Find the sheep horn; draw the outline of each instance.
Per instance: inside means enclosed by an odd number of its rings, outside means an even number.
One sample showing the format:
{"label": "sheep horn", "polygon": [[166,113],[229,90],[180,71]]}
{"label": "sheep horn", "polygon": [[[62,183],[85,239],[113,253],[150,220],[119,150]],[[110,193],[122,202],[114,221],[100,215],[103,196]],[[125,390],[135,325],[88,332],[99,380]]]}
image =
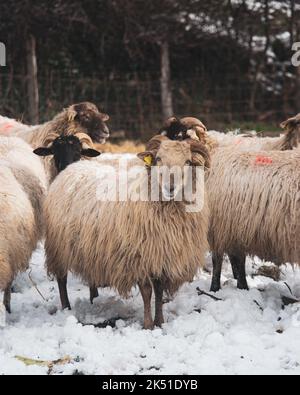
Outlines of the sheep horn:
{"label": "sheep horn", "polygon": [[[204,165],[207,169],[211,167],[211,160],[209,152],[207,148],[202,144],[198,141],[192,140],[194,139],[190,139],[186,141],[189,143],[193,158],[196,162],[197,163]],[[198,154],[199,155],[204,159],[202,161],[197,158]]]}
{"label": "sheep horn", "polygon": [[54,140],[56,140],[59,136],[60,135],[55,132],[50,132],[46,137],[43,143],[44,146],[47,147],[51,144],[52,144]]}
{"label": "sheep horn", "polygon": [[159,151],[160,146],[163,141],[168,141],[169,139],[165,136],[159,135],[155,135],[146,145],[146,151],[149,151],[157,153],[158,149]]}
{"label": "sheep horn", "polygon": [[84,149],[93,148],[94,150],[94,145],[92,140],[87,134],[83,133],[75,133],[75,137],[77,137],[80,141]]}

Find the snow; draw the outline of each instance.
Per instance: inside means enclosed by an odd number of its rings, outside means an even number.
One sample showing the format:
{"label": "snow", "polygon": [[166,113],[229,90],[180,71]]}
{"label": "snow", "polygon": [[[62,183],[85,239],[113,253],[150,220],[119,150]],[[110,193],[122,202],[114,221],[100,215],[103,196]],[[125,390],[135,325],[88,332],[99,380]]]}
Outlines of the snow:
{"label": "snow", "polygon": [[[247,264],[248,278],[251,291],[238,291],[228,264],[223,273],[223,290],[216,295],[223,300],[217,302],[206,296],[197,296],[196,287],[208,292],[210,284],[210,274],[203,271],[193,283],[185,285],[174,299],[165,304],[166,325],[153,331],[142,331],[143,307],[141,297],[135,288],[129,300],[122,300],[113,290],[107,289],[98,290],[100,295],[93,306],[89,303],[87,287],[70,275],[68,287],[73,311],[61,311],[56,283],[47,278],[44,268],[44,250],[41,244],[32,257],[31,270],[17,277],[12,298],[12,313],[7,319],[7,326],[0,330],[0,374],[47,374],[48,366],[27,365],[15,357],[29,358],[33,360],[52,361],[68,357],[72,362],[54,365],[51,373],[64,375],[77,373],[90,374],[300,374],[300,303],[282,308],[281,295],[291,296],[287,283],[295,297],[300,298],[300,270],[288,266],[282,268],[282,280],[278,283],[264,277],[251,277],[261,263],[256,259],[249,259]],[[90,324],[97,324],[115,318],[117,327],[98,328]],[[207,268],[211,269],[211,260],[208,256]]]}

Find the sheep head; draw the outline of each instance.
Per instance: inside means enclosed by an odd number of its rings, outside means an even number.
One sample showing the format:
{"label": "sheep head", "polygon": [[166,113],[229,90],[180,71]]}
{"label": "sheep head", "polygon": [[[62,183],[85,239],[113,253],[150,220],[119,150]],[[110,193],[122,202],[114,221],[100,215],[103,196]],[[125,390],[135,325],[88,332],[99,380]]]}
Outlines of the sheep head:
{"label": "sheep head", "polygon": [[[179,193],[192,181],[187,175],[189,173],[192,178],[193,183],[195,176],[195,169],[200,166],[206,168],[210,167],[210,156],[208,150],[204,145],[197,141],[190,139],[183,141],[172,141],[166,137],[162,136],[156,136],[150,140],[145,149],[147,150],[137,155],[142,160],[143,160],[149,170],[155,168],[156,175],[159,179],[159,187],[164,197],[170,200],[174,200]],[[149,171],[149,177],[153,177],[153,171]]]}
{"label": "sheep head", "polygon": [[297,115],[287,120],[279,125],[285,130],[286,134],[286,140],[285,147],[283,147],[287,150],[291,150],[299,145],[300,137],[300,114]]}
{"label": "sheep head", "polygon": [[56,138],[50,142],[48,139],[48,146],[37,148],[34,152],[36,155],[44,157],[49,156],[53,156],[54,161],[57,172],[61,172],[69,165],[80,160],[83,157],[98,157],[101,153],[94,149],[93,143],[91,139],[87,134],[79,133],[75,135],[64,136],[60,136],[55,134],[54,133],[52,137],[56,136]]}
{"label": "sheep head", "polygon": [[110,117],[107,114],[100,112],[96,105],[92,103],[86,102],[82,102],[84,103],[75,104],[71,106],[65,110],[65,114],[67,123],[71,124],[73,130],[78,130],[89,135],[94,142],[103,144],[109,136],[109,130],[106,124]]}
{"label": "sheep head", "polygon": [[172,140],[177,140],[181,141],[191,137],[188,133],[189,130],[187,126],[182,123],[179,118],[175,117],[170,117],[172,118],[168,118],[159,133],[163,136],[165,136]]}

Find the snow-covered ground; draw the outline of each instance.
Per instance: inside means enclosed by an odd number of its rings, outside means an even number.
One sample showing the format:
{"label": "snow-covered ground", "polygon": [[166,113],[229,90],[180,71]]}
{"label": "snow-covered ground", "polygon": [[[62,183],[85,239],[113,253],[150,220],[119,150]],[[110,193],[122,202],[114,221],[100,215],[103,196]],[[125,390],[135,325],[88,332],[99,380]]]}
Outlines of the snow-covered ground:
{"label": "snow-covered ground", "polygon": [[[209,291],[210,274],[202,271],[194,282],[184,286],[174,300],[165,304],[166,325],[153,331],[142,331],[143,306],[138,290],[133,290],[131,299],[123,300],[114,292],[108,289],[100,290],[100,295],[93,307],[88,302],[88,288],[70,276],[69,289],[73,311],[60,311],[56,283],[47,278],[44,268],[44,251],[41,245],[32,258],[31,270],[19,276],[15,282],[12,304],[13,313],[8,317],[7,326],[0,330],[0,374],[207,374],[300,374],[300,303],[292,304],[282,310],[282,295],[291,297],[290,287],[294,297],[300,298],[300,269],[293,270],[291,266],[283,267],[281,281],[277,283],[270,279],[250,276],[260,263],[249,259],[247,266],[251,292],[237,290],[228,265],[226,265],[223,278],[223,290],[216,295],[223,301],[216,301],[206,296],[197,296],[196,287]],[[116,327],[96,328],[93,324],[117,318]],[[64,363],[55,363],[50,370],[48,366],[38,365],[37,361],[55,361],[63,358]]]}

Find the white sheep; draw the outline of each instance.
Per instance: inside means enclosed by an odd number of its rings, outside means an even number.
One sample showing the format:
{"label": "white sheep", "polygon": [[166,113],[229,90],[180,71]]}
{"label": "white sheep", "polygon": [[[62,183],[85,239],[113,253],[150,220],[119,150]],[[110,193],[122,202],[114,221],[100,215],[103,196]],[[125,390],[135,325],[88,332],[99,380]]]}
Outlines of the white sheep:
{"label": "white sheep", "polygon": [[[93,287],[110,286],[116,289],[123,296],[128,296],[133,286],[139,285],[145,305],[144,328],[153,328],[154,324],[160,326],[163,322],[162,303],[163,290],[174,292],[186,281],[190,281],[204,262],[204,255],[208,248],[207,240],[208,220],[208,204],[205,196],[202,210],[194,213],[186,212],[186,202],[173,200],[178,192],[176,180],[171,183],[167,201],[134,201],[130,200],[123,202],[102,201],[97,192],[100,176],[105,177],[105,172],[99,162],[82,162],[70,166],[58,176],[51,186],[45,204],[46,239],[45,244],[48,274],[55,275],[58,281],[61,299],[63,308],[69,308],[70,304],[67,296],[66,287],[67,273],[71,271],[82,278],[86,283]],[[149,170],[151,165],[185,168],[192,165],[195,183],[195,165],[209,165],[209,153],[201,143],[190,140],[182,142],[170,141],[160,136],[151,140],[147,151],[138,156],[146,162]],[[151,172],[142,167],[139,173],[138,183],[142,191],[148,190],[149,179]],[[156,296],[156,315],[153,323],[151,312],[151,304],[152,286]],[[136,183],[131,181],[129,196],[135,191]],[[159,188],[165,197],[165,186],[162,182]],[[140,166],[142,162],[137,159],[136,164]],[[201,193],[205,194],[203,184]]]}
{"label": "white sheep", "polygon": [[300,175],[300,148],[290,151],[241,152],[228,148],[217,150],[213,157],[207,185],[211,214],[209,240],[213,256],[214,271],[211,290],[217,292],[220,288],[220,280],[223,257],[226,252],[229,256],[238,282],[238,287],[242,289],[248,289],[245,271],[245,263],[246,255],[254,255],[279,265],[287,262],[300,264],[300,227],[299,222],[300,210],[299,201],[300,187],[299,183]]}
{"label": "white sheep", "polygon": [[0,209],[1,213],[0,222],[0,291],[4,293],[4,304],[8,313],[10,310],[10,301],[11,285],[14,278],[18,272],[26,270],[31,256],[43,234],[42,207],[47,188],[46,174],[43,166],[39,158],[33,154],[31,147],[20,139],[9,137],[0,137]]}
{"label": "white sheep", "polygon": [[209,131],[208,134],[212,139],[216,141],[218,148],[224,148],[229,147],[245,151],[278,151],[291,150],[299,145],[300,133],[300,113],[294,117],[287,120],[280,125],[286,132],[279,137],[259,137],[256,133],[240,134],[236,134],[232,132],[226,133],[227,134],[214,131]]}

